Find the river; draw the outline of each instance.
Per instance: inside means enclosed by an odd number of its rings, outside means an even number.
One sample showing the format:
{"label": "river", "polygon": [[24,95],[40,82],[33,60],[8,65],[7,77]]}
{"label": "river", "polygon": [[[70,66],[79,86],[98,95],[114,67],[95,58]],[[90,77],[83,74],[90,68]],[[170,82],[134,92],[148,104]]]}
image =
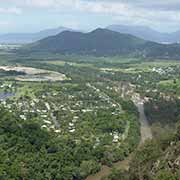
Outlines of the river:
{"label": "river", "polygon": [[[139,145],[143,144],[146,140],[151,139],[152,139],[152,134],[151,129],[149,125],[146,117],[144,111],[144,104],[142,100],[138,99],[139,100],[135,100],[134,102],[138,109],[139,113],[139,120],[141,124],[141,140]],[[101,180],[104,176],[108,176],[111,172],[112,168],[111,168],[107,166],[102,166],[101,170],[99,172],[94,175],[89,176],[85,179],[88,180]],[[127,170],[129,167],[129,163],[132,157],[131,155],[123,161],[119,161],[119,162],[113,164],[113,167],[117,169],[123,169]]]}

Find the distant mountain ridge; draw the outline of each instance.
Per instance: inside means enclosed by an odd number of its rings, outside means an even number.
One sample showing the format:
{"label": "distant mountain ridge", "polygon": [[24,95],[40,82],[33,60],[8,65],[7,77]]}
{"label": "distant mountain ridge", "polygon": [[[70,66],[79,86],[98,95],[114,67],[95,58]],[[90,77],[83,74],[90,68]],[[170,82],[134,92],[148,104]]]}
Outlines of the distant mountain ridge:
{"label": "distant mountain ridge", "polygon": [[28,45],[24,47],[21,51],[30,53],[35,52],[57,53],[64,54],[86,55],[105,56],[114,56],[118,55],[125,56],[152,57],[159,58],[180,58],[180,44],[170,44],[172,45],[163,44],[147,41],[129,34],[124,34],[106,29],[100,28],[88,33],[65,31],[57,35],[49,37]]}
{"label": "distant mountain ridge", "polygon": [[145,43],[146,41],[142,39],[134,37],[134,36],[126,34],[121,34],[117,32],[112,31],[105,29],[98,28],[98,29],[88,33],[77,32],[65,31],[55,36],[52,36],[41,40],[31,44],[25,47],[27,51],[28,50],[34,52],[39,52],[37,51],[44,52],[58,53],[67,54],[82,54],[96,55],[100,56],[107,55],[124,54],[131,53],[136,47],[141,45]]}
{"label": "distant mountain ridge", "polygon": [[163,43],[175,43],[180,42],[180,31],[179,31],[172,33],[162,33],[154,30],[148,27],[144,26],[138,26],[120,25],[111,25],[105,28],[107,28],[107,29],[118,32],[123,33],[125,33],[130,34],[143,39],[156,42]]}
{"label": "distant mountain ridge", "polygon": [[73,31],[72,29],[64,27],[58,27],[58,28],[42,30],[42,31],[35,33],[11,33],[0,35],[0,43],[13,44],[22,44],[31,43],[47,37],[49,36],[53,36],[58,34],[62,32],[67,30],[72,31]]}
{"label": "distant mountain ridge", "polygon": [[[124,34],[129,34],[140,38],[145,40],[152,41],[160,43],[168,44],[173,43],[179,43],[180,41],[180,31],[179,31],[172,33],[162,33],[145,26],[141,26],[121,25],[111,25],[107,27],[106,28],[106,29],[118,32]],[[34,42],[40,40],[49,36],[53,36],[58,34],[64,31],[73,31],[75,30],[65,27],[61,27],[60,25],[60,27],[52,29],[43,30],[39,32],[35,33],[16,33],[0,34],[0,43],[3,44],[3,43],[8,44],[25,44]]]}

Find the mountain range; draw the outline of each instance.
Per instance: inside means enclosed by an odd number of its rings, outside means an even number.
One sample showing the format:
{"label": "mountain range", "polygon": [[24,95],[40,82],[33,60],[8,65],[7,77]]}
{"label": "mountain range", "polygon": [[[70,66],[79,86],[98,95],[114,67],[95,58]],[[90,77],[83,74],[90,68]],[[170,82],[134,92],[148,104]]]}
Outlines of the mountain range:
{"label": "mountain range", "polygon": [[72,29],[64,27],[58,27],[58,28],[42,30],[42,31],[35,33],[11,33],[0,35],[0,43],[11,44],[25,44],[34,42],[47,37],[49,36],[53,36],[66,30],[73,31]]}
{"label": "mountain range", "polygon": [[35,52],[58,53],[68,55],[66,54],[84,55],[107,56],[114,56],[118,55],[125,56],[135,56],[159,58],[180,58],[180,44],[162,44],[150,41],[144,40],[129,34],[124,34],[106,29],[99,28],[88,33],[65,31],[57,35],[48,37],[31,44],[24,46],[21,51],[30,53]]}
{"label": "mountain range", "polygon": [[[132,35],[143,39],[160,43],[168,44],[172,43],[176,43],[180,42],[180,31],[177,31],[173,33],[165,33],[159,32],[148,27],[144,26],[116,25],[111,25],[106,27],[106,29],[107,29],[118,32]],[[25,44],[34,42],[47,37],[57,35],[57,34],[67,30],[71,31],[75,31],[74,30],[69,28],[63,27],[58,27],[58,28],[42,30],[42,31],[35,33],[11,33],[0,35],[0,43],[11,44]]]}
{"label": "mountain range", "polygon": [[171,33],[162,33],[154,30],[148,27],[144,26],[137,26],[119,25],[111,25],[105,28],[107,28],[107,29],[118,32],[123,33],[130,34],[143,39],[156,42],[168,44],[173,43],[179,43],[180,41],[180,31],[178,31]]}

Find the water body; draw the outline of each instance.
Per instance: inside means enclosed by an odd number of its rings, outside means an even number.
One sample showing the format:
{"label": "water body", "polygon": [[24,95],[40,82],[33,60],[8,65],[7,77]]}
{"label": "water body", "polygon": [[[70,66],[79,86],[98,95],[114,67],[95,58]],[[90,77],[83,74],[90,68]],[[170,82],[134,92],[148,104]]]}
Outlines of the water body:
{"label": "water body", "polygon": [[10,97],[15,96],[15,93],[9,92],[4,92],[0,93],[0,101],[4,100]]}

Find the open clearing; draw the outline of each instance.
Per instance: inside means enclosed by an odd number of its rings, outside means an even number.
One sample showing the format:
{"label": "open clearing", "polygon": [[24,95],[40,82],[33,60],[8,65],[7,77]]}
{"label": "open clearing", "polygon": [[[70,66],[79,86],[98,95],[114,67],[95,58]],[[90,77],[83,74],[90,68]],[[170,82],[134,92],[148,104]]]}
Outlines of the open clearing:
{"label": "open clearing", "polygon": [[18,66],[19,67],[11,66],[0,66],[0,70],[9,71],[14,71],[24,73],[24,75],[19,75],[15,77],[16,80],[21,81],[37,81],[35,82],[44,81],[62,81],[67,79],[67,78],[64,74],[57,72],[51,71],[40,69],[28,67]]}

